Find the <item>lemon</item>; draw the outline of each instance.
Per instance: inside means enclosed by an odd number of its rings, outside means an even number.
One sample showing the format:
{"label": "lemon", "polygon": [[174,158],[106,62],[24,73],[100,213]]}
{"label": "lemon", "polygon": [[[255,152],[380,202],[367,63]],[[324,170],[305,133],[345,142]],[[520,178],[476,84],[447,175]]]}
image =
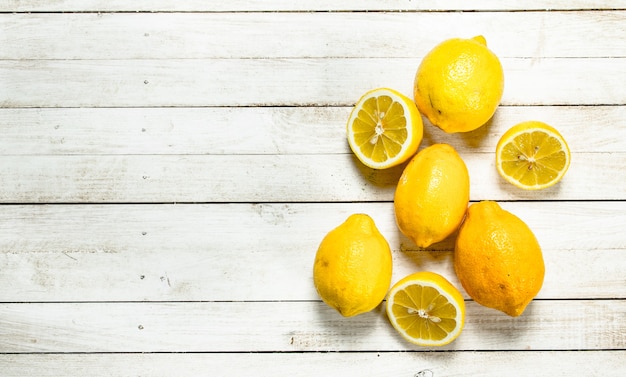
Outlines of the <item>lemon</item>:
{"label": "lemon", "polygon": [[497,56],[487,48],[485,38],[480,35],[471,39],[456,38],[447,40],[434,47],[424,58],[420,64],[416,73],[414,84],[414,97],[419,111],[427,117],[431,123],[449,133],[471,131],[485,124],[494,114],[500,102],[504,87],[504,75],[502,66]]}
{"label": "lemon", "polygon": [[536,121],[527,121],[514,126],[504,133],[496,146],[496,166],[499,173],[505,180],[522,189],[533,190],[543,189],[552,186],[561,180],[570,165],[570,150],[564,138],[556,129],[542,122]]}
{"label": "lemon", "polygon": [[412,274],[402,279],[391,288],[387,298],[386,311],[392,326],[407,340],[412,343],[423,346],[440,346],[448,344],[459,336],[463,328],[465,320],[465,304],[460,292],[447,280],[442,276],[432,272],[425,271]]}
{"label": "lemon", "polygon": [[322,240],[316,253],[313,272],[314,284],[320,297],[324,302],[344,316],[349,317],[370,311],[380,304],[384,298],[391,283],[392,269],[392,257],[390,248],[386,240],[377,228],[371,217],[365,214],[355,214],[348,217],[345,222],[329,232]]}
{"label": "lemon", "polygon": [[466,211],[469,200],[469,174],[465,164],[454,148],[447,144],[435,144],[418,152],[404,169],[396,189],[394,199],[394,207],[396,220],[398,227],[403,234],[412,240],[420,247],[427,247],[448,237],[460,226]]}
{"label": "lemon", "polygon": [[521,219],[509,212],[502,209],[495,201],[483,201],[469,206],[467,217],[460,228],[455,247],[454,266],[457,276],[468,295],[481,305],[499,310],[511,316],[519,316],[541,289],[545,272],[544,262],[540,246],[532,231]]}
{"label": "lemon", "polygon": [[415,154],[421,142],[423,135],[423,125],[421,116],[414,102],[410,99],[397,91],[386,88],[379,88],[367,92],[361,97],[352,110],[347,125],[347,137],[350,148],[361,162],[367,166],[376,169],[384,169],[401,164]]}

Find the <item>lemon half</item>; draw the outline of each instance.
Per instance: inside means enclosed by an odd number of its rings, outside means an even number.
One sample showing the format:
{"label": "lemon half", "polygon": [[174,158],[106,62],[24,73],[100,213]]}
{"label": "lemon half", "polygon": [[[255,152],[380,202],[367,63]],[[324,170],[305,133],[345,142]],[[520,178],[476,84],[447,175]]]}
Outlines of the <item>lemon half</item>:
{"label": "lemon half", "polygon": [[563,136],[554,128],[542,122],[536,121],[529,121],[515,125],[504,134],[499,141],[496,148],[496,166],[499,173],[505,180],[520,188],[530,190],[538,190],[552,186],[561,180],[569,167],[571,158],[569,148]]}
{"label": "lemon half", "polygon": [[460,335],[465,322],[465,304],[461,293],[447,280],[442,276],[434,272],[422,271],[410,275],[402,279],[391,288],[387,298],[386,311],[391,324],[407,341],[420,346],[442,346],[450,343]]}
{"label": "lemon half", "polygon": [[355,105],[350,115],[347,125],[347,138],[351,149],[360,161],[367,166],[376,169],[385,169],[401,164],[415,154],[421,142],[423,135],[423,122],[415,104],[411,99],[392,89],[384,88],[378,88],[365,93]]}

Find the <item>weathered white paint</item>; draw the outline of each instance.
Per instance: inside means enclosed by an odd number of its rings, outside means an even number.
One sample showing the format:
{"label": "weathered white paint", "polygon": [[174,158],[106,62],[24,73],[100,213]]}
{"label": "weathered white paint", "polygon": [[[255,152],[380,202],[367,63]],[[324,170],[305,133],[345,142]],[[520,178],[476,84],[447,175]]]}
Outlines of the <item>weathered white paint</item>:
{"label": "weathered white paint", "polygon": [[[414,75],[420,62],[420,58],[299,58],[295,59],[166,59],[132,60],[0,60],[0,107],[99,107],[276,106],[322,106],[353,105],[364,92],[382,86],[394,88],[408,95],[412,95]],[[626,87],[614,83],[626,81],[625,58],[541,58],[502,58],[502,65],[506,74],[505,90],[502,100],[502,105],[620,105],[626,103]]]}
{"label": "weathered white paint", "polygon": [[[626,175],[625,1],[409,1],[231,1],[5,0],[0,3],[0,258],[0,372],[5,376],[217,375],[345,375],[442,377],[456,375],[584,375],[623,376],[626,345],[625,217]],[[528,223],[543,247],[547,270],[544,287],[522,317],[513,319],[468,300],[468,325],[459,339],[439,353],[409,345],[395,333],[380,310],[346,320],[320,301],[311,282],[312,257],[323,236],[353,212],[370,213],[394,250],[394,281],[418,269],[438,271],[460,287],[452,267],[453,237],[422,252],[399,233],[393,216],[392,195],[402,167],[383,172],[366,169],[355,160],[345,142],[345,123],[351,107],[365,90],[384,85],[411,95],[414,74],[422,56],[437,42],[451,36],[470,36],[484,33],[491,48],[502,58],[507,82],[502,105],[489,125],[466,135],[447,135],[426,122],[423,147],[442,141],[455,146],[470,168],[472,200],[493,199]],[[499,135],[514,124],[529,119],[543,120],[561,130],[572,148],[572,167],[560,184],[543,192],[521,192],[499,179],[493,165],[493,151]]]}
{"label": "weathered white paint", "polygon": [[[201,352],[292,351],[388,351],[425,349],[407,343],[390,325],[381,306],[371,312],[347,319],[321,301],[267,302],[68,303],[14,303],[0,304],[0,323],[4,333],[0,340],[0,352]],[[626,324],[623,320],[626,300],[572,300],[544,301],[538,300],[530,303],[523,315],[513,318],[495,310],[480,306],[472,301],[467,302],[467,316],[463,334],[454,342],[437,350],[463,351],[490,350],[622,350],[626,347]]]}
{"label": "weathered white paint", "polygon": [[325,375],[330,376],[345,372],[360,376],[438,377],[443,376],[505,376],[522,377],[548,375],[557,377],[590,376],[622,377],[625,351],[593,351],[577,352],[563,351],[457,352],[418,352],[272,353],[193,353],[155,354],[147,353],[125,354],[36,354],[0,355],[0,366],[5,377],[21,377],[25,375],[36,375],[41,377],[80,376],[104,377],[115,376],[134,376],[167,377],[174,375],[182,377],[194,377],[210,373],[214,376],[248,377],[252,375],[261,377],[290,376],[300,377]]}
{"label": "weathered white paint", "polygon": [[[186,202],[286,202],[391,201],[404,165],[387,170],[375,170],[365,167],[351,154],[266,155],[164,155],[4,156],[0,171],[0,176],[5,177],[0,188],[0,203],[51,203]],[[540,192],[519,190],[505,181],[496,173],[494,153],[462,154],[470,174],[470,199],[475,200],[488,200],[551,199],[574,200],[583,197],[590,200],[621,200],[626,198],[626,186],[614,184],[626,181],[626,153],[574,153],[572,163],[563,180],[557,185]]]}
{"label": "weathered white paint", "polygon": [[[325,234],[345,220],[349,214],[359,212],[371,215],[393,250],[394,266],[393,282],[417,270],[432,270],[440,273],[460,287],[452,266],[453,237],[422,251],[396,229],[391,203],[373,203],[369,204],[247,204],[175,205],[33,206],[0,206],[0,265],[4,266],[0,279],[0,286],[14,286],[0,292],[0,302],[29,301],[199,301],[318,300],[312,281],[312,262],[319,243]],[[543,248],[547,274],[539,297],[552,299],[599,298],[626,298],[623,257],[626,240],[621,230],[626,219],[626,208],[622,203],[587,203],[583,202],[533,203],[505,202],[500,205],[524,220],[532,229]]]}
{"label": "weathered white paint", "polygon": [[11,59],[120,59],[293,58],[420,58],[443,39],[457,37],[469,38],[479,34],[485,36],[488,46],[501,58],[522,57],[535,59],[561,57],[626,57],[625,11],[604,12],[586,11],[582,12],[509,12],[361,13],[137,13],[85,13],[69,14],[53,13],[17,14],[0,14],[0,24],[5,25],[0,40],[2,47],[0,58]]}
{"label": "weathered white paint", "polygon": [[538,10],[564,9],[568,10],[587,9],[615,9],[626,8],[626,3],[622,0],[553,0],[548,2],[543,0],[534,0],[526,1],[522,4],[514,0],[483,0],[469,4],[463,0],[429,0],[423,1],[401,0],[347,0],[341,1],[323,0],[312,2],[295,2],[288,0],[257,1],[253,0],[235,0],[227,2],[216,0],[181,0],[174,2],[167,0],[137,0],[130,2],[123,0],[7,0],[1,4],[0,11],[90,11],[94,12],[103,11],[200,11],[204,12],[255,11],[383,11],[391,10],[400,11],[425,10]]}
{"label": "weathered white paint", "polygon": [[[352,107],[205,107],[201,108],[7,108],[0,109],[0,123],[2,127],[2,142],[0,146],[0,155],[115,155],[138,154],[163,155],[265,154],[271,155],[322,154],[351,153],[345,137],[345,125]],[[487,126],[464,134],[447,134],[432,125],[425,119],[423,146],[444,142],[450,144],[461,154],[482,153],[493,153],[500,137],[509,127],[526,120],[541,120],[559,129],[574,153],[620,152],[626,150],[626,106],[500,106]],[[612,137],[608,138],[602,133],[597,132],[595,125],[610,128]]]}

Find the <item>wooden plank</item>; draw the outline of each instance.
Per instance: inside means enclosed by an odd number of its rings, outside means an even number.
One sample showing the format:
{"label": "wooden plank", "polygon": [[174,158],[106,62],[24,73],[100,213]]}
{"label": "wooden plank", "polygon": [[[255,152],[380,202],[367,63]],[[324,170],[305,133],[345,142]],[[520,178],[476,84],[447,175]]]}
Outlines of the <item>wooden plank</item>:
{"label": "wooden plank", "polygon": [[[397,230],[391,203],[348,203],[342,204],[93,205],[31,206],[0,206],[0,263],[3,267],[0,277],[0,285],[12,288],[0,291],[0,302],[102,301],[228,301],[315,300],[319,298],[312,284],[312,266],[315,253],[324,235],[353,213],[367,213],[373,218],[392,248],[394,264],[393,282],[417,270],[431,270],[441,274],[461,288],[452,266],[454,236],[422,252]],[[543,249],[547,272],[543,287],[538,297],[543,299],[626,298],[624,269],[626,238],[622,230],[626,219],[626,202],[502,202],[501,206],[520,217],[531,227]]]}
{"label": "wooden plank", "polygon": [[[390,87],[408,94],[412,93],[413,81],[419,59],[384,58],[374,59],[215,59],[117,60],[0,60],[0,107],[79,107],[230,106],[273,106],[277,105],[310,106],[352,106],[365,91],[382,86]],[[502,60],[506,77],[502,105],[621,105],[626,103],[626,87],[616,84],[624,81],[624,58],[596,58],[540,59],[506,58]],[[247,85],[233,85],[234,81]]]}
{"label": "wooden plank", "polygon": [[523,351],[499,352],[459,352],[452,355],[446,352],[324,353],[267,353],[135,354],[16,354],[0,355],[0,366],[5,377],[21,377],[32,374],[41,377],[83,376],[100,377],[137,375],[154,377],[165,376],[194,377],[205,374],[208,369],[213,376],[249,377],[252,372],[256,376],[292,376],[297,377],[327,375],[382,376],[430,377],[459,375],[488,376],[527,376],[548,374],[556,377],[587,376],[622,377],[626,371],[623,361],[626,357],[626,351],[555,351],[541,352]]}
{"label": "wooden plank", "polygon": [[[3,291],[0,300],[4,302],[29,302],[138,301],[274,300],[319,300],[312,283],[312,263],[317,245],[312,243],[294,243],[291,248],[300,248],[300,254],[287,252],[283,249],[258,249],[243,243],[234,243],[230,249],[214,247],[210,241],[192,250],[182,247],[175,251],[166,250],[151,243],[136,252],[89,252],[75,249],[56,254],[23,252],[0,255],[4,268],[0,281],[10,285],[12,289]],[[539,298],[626,298],[623,261],[626,251],[610,249],[553,250],[544,248],[544,257],[547,273]],[[393,282],[411,273],[422,270],[432,271],[443,275],[462,291],[465,298],[469,298],[462,289],[453,268],[453,253],[448,251],[402,252],[395,249]],[[184,245],[189,245],[179,236],[174,240]],[[233,257],[233,252],[245,254],[245,257]],[[277,262],[268,267],[268,260]]]}
{"label": "wooden plank", "polygon": [[[385,170],[376,170],[365,167],[351,154],[326,155],[184,155],[5,156],[0,167],[0,176],[4,177],[0,192],[0,203],[106,203],[135,202],[152,203],[171,202],[288,202],[389,201],[393,199],[396,185],[404,165]],[[505,182],[496,171],[493,153],[462,154],[470,173],[470,196],[472,200],[550,200],[622,200],[626,198],[626,187],[614,183],[626,181],[626,153],[573,153],[571,166],[561,182],[553,187],[539,191],[523,191]]]}
{"label": "wooden plank", "polygon": [[[345,138],[345,125],[352,107],[289,107],[235,108],[220,107],[216,108],[96,108],[0,109],[0,122],[3,131],[0,155],[59,155],[188,154],[287,154],[328,154],[351,153]],[[450,135],[426,122],[423,146],[442,141],[453,146],[462,154],[477,153],[493,153],[500,136],[510,127],[522,121],[535,119],[544,121],[560,130],[573,153],[626,152],[626,106],[501,106],[490,123],[474,132]],[[591,125],[610,128],[613,137],[608,138]]]}
{"label": "wooden plank", "polygon": [[[405,342],[391,326],[382,310],[377,309],[371,312],[347,319],[325,304],[317,302],[201,302],[175,303],[54,303],[0,304],[0,353],[43,352],[199,352],[298,351],[376,351],[424,350]],[[587,301],[583,300],[533,301],[522,316],[514,318],[468,301],[466,324],[460,337],[453,343],[436,350],[623,350],[626,345],[626,323],[623,318],[626,307],[626,300]]]}
{"label": "wooden plank", "polygon": [[417,2],[409,0],[373,0],[343,1],[321,0],[313,2],[295,2],[287,0],[254,1],[250,0],[236,0],[225,2],[214,0],[181,0],[174,2],[167,0],[136,0],[132,2],[121,0],[6,0],[0,4],[0,11],[25,12],[119,11],[145,11],[149,12],[170,11],[197,11],[204,12],[255,11],[382,11],[390,10],[401,11],[472,10],[512,10],[601,9],[615,9],[626,8],[626,3],[622,0],[554,0],[547,3],[541,0],[530,0],[523,3],[513,0],[485,0],[469,4],[462,0],[430,0]]}
{"label": "wooden plank", "polygon": [[420,58],[444,39],[455,37],[470,37],[481,34],[486,37],[489,46],[500,58],[521,57],[537,59],[549,57],[626,57],[625,11],[586,12],[499,12],[371,13],[367,12],[351,13],[137,13],[84,13],[70,14],[54,13],[0,14],[0,43],[3,47],[0,53],[0,59],[122,59],[221,58],[326,58],[330,57],[387,58]]}

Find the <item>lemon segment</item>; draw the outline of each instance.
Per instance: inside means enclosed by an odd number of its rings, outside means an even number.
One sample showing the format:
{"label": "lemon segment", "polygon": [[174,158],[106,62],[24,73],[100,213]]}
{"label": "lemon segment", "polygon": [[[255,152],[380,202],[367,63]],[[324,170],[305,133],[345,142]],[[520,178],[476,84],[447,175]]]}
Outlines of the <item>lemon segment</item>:
{"label": "lemon segment", "polygon": [[460,335],[465,321],[465,304],[460,293],[452,284],[439,274],[425,271],[412,274],[399,281],[391,288],[387,298],[386,311],[391,324],[407,341],[422,346],[440,346],[448,344]]}
{"label": "lemon segment", "polygon": [[496,149],[496,166],[499,173],[505,180],[520,188],[528,190],[538,190],[552,186],[561,180],[569,166],[571,157],[568,145],[560,133],[552,127],[544,123],[536,121],[529,121],[518,124],[507,131],[498,142]]}
{"label": "lemon segment", "polygon": [[414,102],[410,99],[397,91],[386,88],[379,88],[368,92],[361,97],[351,112],[347,125],[347,135],[350,148],[360,161],[367,166],[376,169],[385,169],[402,163],[416,153],[423,136],[423,125],[421,117]]}

